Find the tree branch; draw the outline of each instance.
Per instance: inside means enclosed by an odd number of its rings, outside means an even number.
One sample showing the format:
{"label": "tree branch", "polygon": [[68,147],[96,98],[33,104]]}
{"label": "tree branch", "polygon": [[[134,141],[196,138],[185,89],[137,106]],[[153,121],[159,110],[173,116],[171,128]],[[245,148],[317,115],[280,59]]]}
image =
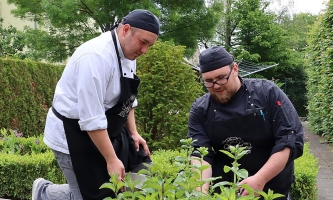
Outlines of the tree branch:
{"label": "tree branch", "polygon": [[82,1],[84,0],[80,0],[80,2],[83,6],[85,9],[84,10],[89,12],[85,12],[90,16],[93,17],[94,13],[93,11],[89,9],[89,7]]}

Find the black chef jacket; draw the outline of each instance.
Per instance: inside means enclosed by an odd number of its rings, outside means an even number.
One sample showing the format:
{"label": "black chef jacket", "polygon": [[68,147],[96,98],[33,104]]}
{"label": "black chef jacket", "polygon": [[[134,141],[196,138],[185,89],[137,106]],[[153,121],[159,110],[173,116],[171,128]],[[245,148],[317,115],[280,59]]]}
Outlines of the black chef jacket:
{"label": "black chef jacket", "polygon": [[[249,114],[253,108],[259,111],[258,114],[264,114],[261,116],[265,122],[261,124],[266,135],[270,135],[269,140],[262,140],[266,145],[266,153],[267,161],[269,156],[287,147],[291,149],[290,157],[286,166],[293,171],[293,161],[303,153],[303,129],[297,113],[291,102],[282,90],[270,81],[258,79],[241,79],[242,85],[231,100],[231,101],[225,104],[219,104],[212,99],[209,93],[195,100],[190,111],[188,136],[196,140],[193,144],[194,148],[203,147],[209,148],[209,154],[203,159],[212,165],[213,173],[216,171],[214,163],[218,161],[218,150],[227,150],[228,145],[225,144],[245,146],[247,145],[254,149],[256,148],[256,143],[245,141],[235,133],[234,137],[223,137],[223,131],[218,131],[212,133],[212,122],[216,121],[226,123],[235,119],[243,117]],[[254,129],[257,124],[246,124],[248,130]],[[249,176],[253,175],[257,171],[250,171]],[[240,122],[235,126],[245,126]],[[257,152],[251,152],[252,156]],[[267,144],[271,145],[267,149]],[[211,134],[215,134],[213,138]],[[232,166],[229,162],[228,166]],[[285,178],[291,179],[289,176]]]}

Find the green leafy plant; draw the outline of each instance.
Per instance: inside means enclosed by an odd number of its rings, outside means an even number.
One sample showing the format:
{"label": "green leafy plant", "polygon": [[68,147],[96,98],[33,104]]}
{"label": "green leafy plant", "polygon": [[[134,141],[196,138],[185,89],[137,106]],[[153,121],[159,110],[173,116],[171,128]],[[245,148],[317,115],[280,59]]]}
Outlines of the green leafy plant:
{"label": "green leafy plant", "polygon": [[[4,128],[3,128],[0,130],[3,146],[1,150],[1,152],[11,154],[20,154],[21,150],[22,150],[23,146],[22,144],[17,144],[17,137],[14,132],[13,130],[8,130],[8,131]],[[19,135],[18,137],[20,137]]]}
{"label": "green leafy plant", "polygon": [[257,191],[257,193],[258,193],[266,200],[271,200],[281,197],[285,196],[284,195],[278,194],[274,194],[274,193],[273,191],[269,189],[268,192],[269,193],[266,193],[262,191]]}
{"label": "green leafy plant", "polygon": [[[162,163],[154,163],[149,166],[147,164],[148,169],[144,169],[138,172],[139,175],[144,175],[145,179],[139,189],[135,187],[141,181],[135,180],[131,180],[129,172],[123,181],[118,181],[117,174],[111,175],[110,182],[104,183],[100,188],[110,189],[115,193],[116,199],[143,199],[147,200],[164,199],[210,199],[233,200],[252,200],[259,199],[259,195],[266,200],[272,200],[282,196],[281,194],[274,194],[272,190],[267,193],[260,191],[255,191],[246,184],[238,184],[241,180],[248,177],[248,173],[245,169],[241,169],[238,160],[242,158],[248,152],[244,147],[236,146],[229,146],[230,151],[220,150],[224,153],[234,159],[232,166],[225,166],[223,170],[227,173],[228,172],[234,173],[234,182],[228,182],[224,181],[214,184],[215,185],[210,184],[210,189],[208,194],[203,193],[203,185],[208,182],[210,183],[221,178],[221,176],[202,180],[202,172],[210,167],[202,164],[204,156],[208,154],[208,149],[203,147],[196,149],[196,153],[199,153],[200,157],[196,158],[191,157],[191,153],[193,152],[192,139],[181,139],[182,147],[185,151],[185,156],[176,156],[172,166],[172,167],[165,165]],[[239,189],[241,188],[247,190],[250,194],[246,196],[239,196]],[[218,187],[222,190],[220,194],[212,192]],[[190,164],[192,159],[198,160],[200,164]],[[180,169],[178,168],[184,169],[179,172],[175,173],[175,169]],[[104,199],[107,200],[113,199],[112,196]],[[120,192],[125,186],[127,190]]]}
{"label": "green leafy plant", "polygon": [[38,154],[43,153],[50,149],[42,142],[43,135],[41,135],[37,137],[32,137],[24,138],[22,133],[9,129],[2,128],[1,130],[0,128],[0,153],[9,154],[21,155],[25,155]]}
{"label": "green leafy plant", "polygon": [[40,145],[40,141],[41,140],[37,139],[36,138],[35,143],[32,144],[31,148],[31,152],[36,154],[41,153],[42,153],[42,147],[41,149],[39,143]]}

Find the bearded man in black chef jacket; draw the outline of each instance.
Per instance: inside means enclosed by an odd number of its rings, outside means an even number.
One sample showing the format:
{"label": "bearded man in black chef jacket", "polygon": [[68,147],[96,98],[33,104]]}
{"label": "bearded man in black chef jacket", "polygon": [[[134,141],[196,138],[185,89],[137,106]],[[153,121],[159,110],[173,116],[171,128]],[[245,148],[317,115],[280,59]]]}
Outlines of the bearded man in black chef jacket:
{"label": "bearded man in black chef jacket", "polygon": [[[291,199],[289,194],[294,178],[294,160],[303,154],[303,129],[296,110],[284,92],[272,82],[267,80],[241,78],[238,74],[239,68],[232,55],[227,52],[223,47],[215,46],[203,51],[199,56],[200,68],[204,85],[209,92],[196,100],[191,107],[188,126],[188,137],[196,140],[193,144],[194,148],[207,147],[209,151],[208,155],[204,157],[203,165],[211,165],[208,169],[203,172],[203,178],[223,176],[216,182],[225,181],[233,182],[233,173],[224,173],[223,169],[224,165],[231,166],[232,159],[218,150],[229,150],[229,145],[245,147],[250,152],[239,160],[240,166],[249,172],[249,177],[241,181],[242,184],[248,184],[252,189],[268,191],[270,189],[285,196],[278,199]],[[205,193],[209,189],[208,183],[203,186]],[[244,190],[241,195],[249,195],[248,191]],[[191,162],[200,164],[197,160]],[[200,156],[193,153],[192,156]]]}

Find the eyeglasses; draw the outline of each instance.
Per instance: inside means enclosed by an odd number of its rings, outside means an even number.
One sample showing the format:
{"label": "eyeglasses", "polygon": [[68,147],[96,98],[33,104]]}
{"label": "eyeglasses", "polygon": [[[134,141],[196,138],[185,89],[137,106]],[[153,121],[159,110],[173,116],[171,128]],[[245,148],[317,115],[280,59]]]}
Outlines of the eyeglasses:
{"label": "eyeglasses", "polygon": [[228,76],[221,78],[217,79],[217,80],[212,82],[210,81],[203,81],[204,86],[207,88],[213,88],[216,83],[217,85],[221,86],[227,83],[230,77],[233,67],[231,67],[230,71],[228,75]]}

